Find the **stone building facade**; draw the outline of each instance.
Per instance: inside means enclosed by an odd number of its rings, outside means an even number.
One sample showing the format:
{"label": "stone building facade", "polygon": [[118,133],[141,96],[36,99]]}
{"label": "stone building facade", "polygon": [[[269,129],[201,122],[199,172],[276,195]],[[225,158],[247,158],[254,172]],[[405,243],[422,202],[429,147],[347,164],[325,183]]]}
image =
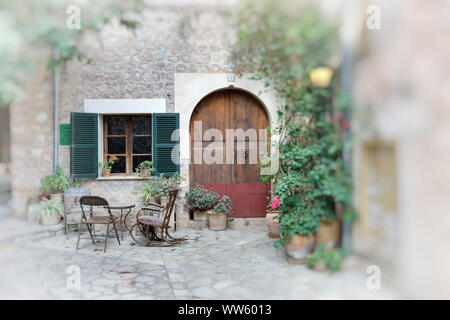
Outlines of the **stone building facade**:
{"label": "stone building facade", "polygon": [[[236,38],[236,4],[216,5],[202,1],[172,6],[170,1],[147,7],[141,14],[140,25],[134,34],[123,27],[115,25],[106,26],[99,35],[87,34],[83,39],[81,50],[87,57],[81,61],[74,60],[68,63],[60,77],[59,100],[59,124],[70,123],[70,112],[84,112],[86,108],[85,100],[116,99],[124,102],[135,99],[164,99],[165,112],[186,112],[186,99],[191,99],[191,111],[200,100],[199,91],[205,94],[231,86],[259,97],[264,88],[263,83],[236,77],[230,82],[228,76],[234,74],[230,68],[232,44]],[[42,66],[34,78],[29,80],[25,99],[15,104],[11,110],[12,146],[12,196],[15,215],[23,215],[25,211],[25,201],[28,196],[38,193],[42,176],[52,173],[53,137],[53,108],[51,74]],[[92,193],[107,198],[111,202],[139,202],[143,180],[132,178],[111,178],[107,179],[83,179],[83,186],[89,188]],[[58,163],[68,176],[70,172],[70,146],[58,146]],[[189,167],[187,163],[190,149],[182,147],[181,157],[185,164],[180,165],[183,191],[189,186]],[[273,91],[257,98],[264,102],[270,117],[275,122],[277,102]],[[177,225],[181,227],[190,225],[189,216],[183,209],[182,196],[177,205]],[[196,74],[201,79],[211,76],[211,81],[204,81],[209,91],[197,86],[186,87],[186,80],[194,84],[197,80]],[[178,81],[179,87],[183,87],[177,97],[176,78],[182,79],[184,74],[188,77]],[[185,145],[189,138],[182,135],[181,146]],[[197,92],[191,96],[185,92],[191,89]],[[246,222],[237,220],[233,223],[238,225]],[[182,116],[189,120],[190,114]],[[256,219],[260,224],[264,219]],[[124,114],[127,108],[125,103]]]}

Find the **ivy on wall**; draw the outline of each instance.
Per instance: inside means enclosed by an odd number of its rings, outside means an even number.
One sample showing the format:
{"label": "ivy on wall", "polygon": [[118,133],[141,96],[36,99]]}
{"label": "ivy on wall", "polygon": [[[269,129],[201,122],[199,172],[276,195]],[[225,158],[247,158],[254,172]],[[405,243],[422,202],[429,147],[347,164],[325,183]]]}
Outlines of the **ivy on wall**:
{"label": "ivy on wall", "polygon": [[[142,0],[124,1],[112,1],[106,6],[97,5],[93,6],[80,7],[80,16],[81,20],[80,29],[68,29],[67,24],[68,15],[66,10],[70,2],[47,0],[34,1],[30,0],[17,1],[10,0],[3,0],[0,12],[0,108],[18,99],[23,95],[22,88],[22,79],[33,72],[35,63],[46,63],[49,68],[56,67],[59,71],[64,67],[65,63],[75,58],[81,59],[85,56],[79,49],[80,38],[87,32],[92,31],[98,32],[107,24],[117,23],[134,32],[138,25],[138,15],[143,5]],[[32,52],[46,52],[46,61],[36,61],[36,57],[30,56],[30,48]]]}

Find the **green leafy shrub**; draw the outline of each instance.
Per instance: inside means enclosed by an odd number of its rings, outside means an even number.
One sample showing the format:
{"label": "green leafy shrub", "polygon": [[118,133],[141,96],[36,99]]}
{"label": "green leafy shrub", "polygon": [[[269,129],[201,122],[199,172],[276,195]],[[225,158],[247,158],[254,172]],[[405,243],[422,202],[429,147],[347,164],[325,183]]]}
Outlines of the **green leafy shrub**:
{"label": "green leafy shrub", "polygon": [[141,200],[147,205],[153,196],[158,203],[160,201],[161,197],[165,197],[169,195],[169,191],[171,187],[170,181],[161,174],[160,176],[150,176],[148,181],[146,181],[143,185],[141,193]]}
{"label": "green leafy shrub", "polygon": [[42,202],[40,203],[41,213],[42,214],[50,216],[54,216],[59,214],[63,214],[64,208],[63,203],[59,200],[61,199],[51,199],[50,200],[46,199]]}
{"label": "green leafy shrub", "polygon": [[310,268],[314,268],[318,263],[324,262],[328,269],[333,272],[340,270],[341,262],[348,254],[347,250],[341,248],[337,248],[329,250],[325,250],[326,243],[322,243],[317,249],[316,251],[311,254],[307,255],[307,266]]}
{"label": "green leafy shrub", "polygon": [[325,20],[317,8],[309,4],[294,3],[288,0],[282,0],[275,2],[267,0],[252,1],[246,0],[240,14],[239,39],[234,49],[233,57],[236,61],[239,72],[252,72],[251,79],[264,80],[266,87],[274,87],[285,100],[285,107],[278,109],[279,123],[268,133],[278,135],[280,142],[278,155],[265,154],[259,164],[263,168],[270,167],[272,156],[278,156],[279,168],[277,174],[261,176],[261,180],[267,183],[273,182],[273,195],[279,199],[283,213],[279,218],[281,237],[277,244],[287,245],[286,239],[295,234],[307,235],[315,233],[321,225],[321,218],[332,218],[335,214],[335,206],[338,202],[346,208],[351,208],[351,184],[350,169],[345,166],[342,158],[344,135],[348,133],[350,125],[342,122],[344,112],[348,112],[349,104],[333,107],[333,94],[338,83],[332,80],[329,88],[313,87],[309,77],[311,70],[319,66],[326,66],[339,49],[336,25],[330,20]]}
{"label": "green leafy shrub", "polygon": [[57,193],[66,191],[69,187],[79,187],[82,181],[76,180],[71,181],[69,177],[65,176],[61,168],[62,167],[57,166],[56,173],[51,175],[46,176],[40,180],[41,186],[41,191],[44,193]]}
{"label": "green leafy shrub", "polygon": [[203,211],[213,209],[216,203],[220,197],[218,194],[213,191],[206,188],[199,184],[193,184],[190,188],[185,194],[185,198],[187,201],[187,206],[186,204],[187,209],[192,210],[198,210]]}
{"label": "green leafy shrub", "polygon": [[168,178],[169,185],[169,189],[171,190],[176,189],[180,190],[181,177],[179,173],[177,172]]}
{"label": "green leafy shrub", "polygon": [[228,196],[224,195],[220,197],[220,198],[215,204],[213,210],[213,212],[220,213],[226,213],[229,215],[227,216],[232,216],[234,213],[232,209],[232,201]]}

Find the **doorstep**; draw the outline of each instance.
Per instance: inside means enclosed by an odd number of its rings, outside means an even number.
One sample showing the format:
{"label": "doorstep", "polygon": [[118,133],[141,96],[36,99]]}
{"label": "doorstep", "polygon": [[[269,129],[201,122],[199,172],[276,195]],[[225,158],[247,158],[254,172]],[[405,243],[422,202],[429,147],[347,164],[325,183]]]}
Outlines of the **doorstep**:
{"label": "doorstep", "polygon": [[[260,226],[264,226],[266,225],[265,218],[260,217],[262,218],[233,218],[233,221],[232,221],[228,223],[228,227],[232,229],[242,229],[248,227]],[[189,228],[199,229],[200,228],[208,228],[208,221],[200,221],[190,220],[189,223]]]}

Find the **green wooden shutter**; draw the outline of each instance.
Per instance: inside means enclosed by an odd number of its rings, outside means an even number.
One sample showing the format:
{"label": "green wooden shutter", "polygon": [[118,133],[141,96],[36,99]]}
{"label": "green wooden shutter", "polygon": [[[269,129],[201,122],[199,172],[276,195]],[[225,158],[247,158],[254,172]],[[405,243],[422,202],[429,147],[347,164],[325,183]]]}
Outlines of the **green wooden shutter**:
{"label": "green wooden shutter", "polygon": [[[172,176],[174,173],[179,172],[179,136],[178,131],[174,132],[175,130],[179,129],[179,113],[156,113],[152,115],[153,123],[153,131],[152,135],[153,141],[153,163],[155,170],[154,174],[158,175],[162,174],[165,176]],[[175,163],[172,159],[172,153],[174,153],[174,157]]]}
{"label": "green wooden shutter", "polygon": [[71,177],[76,178],[94,178],[98,176],[98,115],[93,113],[71,113],[71,142],[70,157],[71,161],[70,165]]}
{"label": "green wooden shutter", "polygon": [[69,146],[71,141],[71,128],[70,124],[60,124],[60,145],[65,146]]}

